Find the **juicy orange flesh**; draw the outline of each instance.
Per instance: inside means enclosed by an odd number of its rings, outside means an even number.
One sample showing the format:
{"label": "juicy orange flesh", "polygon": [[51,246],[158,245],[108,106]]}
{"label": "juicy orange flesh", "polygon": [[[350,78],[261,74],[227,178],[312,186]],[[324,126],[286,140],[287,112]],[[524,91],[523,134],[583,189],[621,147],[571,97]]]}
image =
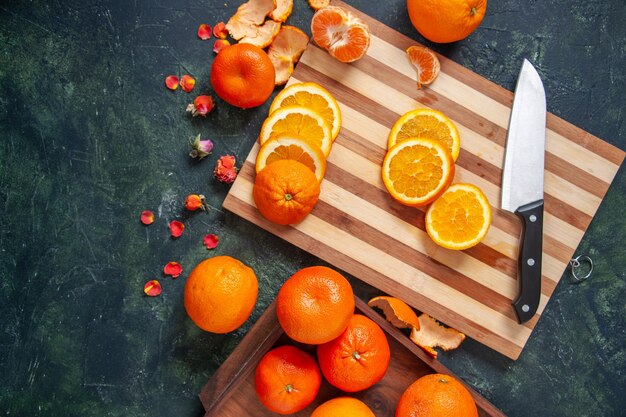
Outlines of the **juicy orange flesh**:
{"label": "juicy orange flesh", "polygon": [[442,121],[435,117],[430,115],[419,115],[409,120],[403,125],[402,129],[398,132],[396,144],[413,137],[426,137],[435,140],[444,145],[449,152],[452,152],[453,141],[449,127]]}
{"label": "juicy orange flesh", "polygon": [[311,140],[314,143],[321,148],[324,135],[324,131],[314,118],[304,114],[297,114],[289,114],[283,119],[276,122],[272,127],[272,132],[270,137],[274,137],[281,133],[290,133],[295,134],[305,139]]}
{"label": "juicy orange flesh", "polygon": [[285,98],[281,103],[281,107],[293,105],[300,105],[304,107],[307,107],[313,110],[325,119],[332,126],[334,119],[334,112],[328,105],[326,100],[322,96],[304,91],[301,91]]}
{"label": "juicy orange flesh", "polygon": [[436,56],[419,48],[408,49],[407,53],[410,60],[419,70],[419,78],[421,82],[426,82],[431,81],[434,77],[434,71],[436,67],[436,63],[435,62]]}
{"label": "juicy orange flesh", "polygon": [[326,11],[316,13],[313,19],[312,26],[312,32],[315,42],[321,47],[325,49],[329,48],[336,40],[336,34],[341,31],[346,24],[346,15],[334,10],[324,10]]}
{"label": "juicy orange flesh", "polygon": [[266,166],[276,161],[286,159],[294,160],[303,164],[316,173],[316,167],[315,162],[311,156],[307,153],[299,146],[295,145],[283,146],[285,145],[280,145],[273,150],[266,158]]}
{"label": "juicy orange flesh", "polygon": [[473,193],[463,190],[455,190],[457,191],[447,192],[434,202],[434,206],[432,210],[432,228],[437,231],[438,236],[442,240],[450,242],[465,242],[476,237],[482,229],[485,221],[483,207]]}
{"label": "juicy orange flesh", "polygon": [[360,57],[369,44],[369,34],[367,30],[360,26],[352,26],[345,31],[340,37],[337,37],[335,42],[333,42],[329,49],[330,53],[341,61],[348,61]]}
{"label": "juicy orange flesh", "polygon": [[428,194],[438,187],[444,175],[442,167],[445,162],[438,153],[437,150],[420,145],[414,145],[401,150],[394,156],[390,162],[389,171],[389,177],[396,192],[403,194],[410,198],[417,198],[422,197]]}

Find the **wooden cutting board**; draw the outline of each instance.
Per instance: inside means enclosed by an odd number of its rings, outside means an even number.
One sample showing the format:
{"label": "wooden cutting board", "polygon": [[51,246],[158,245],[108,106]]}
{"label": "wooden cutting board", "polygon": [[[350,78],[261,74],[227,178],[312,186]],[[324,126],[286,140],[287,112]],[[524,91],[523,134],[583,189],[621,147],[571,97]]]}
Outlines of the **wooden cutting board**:
{"label": "wooden cutting board", "polygon": [[[256,210],[252,197],[255,158],[259,146],[255,144],[224,203],[224,207],[341,269],[429,314],[510,358],[516,359],[521,352],[625,156],[624,152],[552,114],[548,114],[545,167],[545,210],[541,302],[536,316],[524,325],[518,324],[511,303],[518,293],[517,266],[520,224],[515,215],[500,210],[501,172],[506,134],[513,94],[440,55],[441,73],[433,84],[419,91],[416,86],[416,72],[406,58],[405,49],[416,42],[341,2],[333,1],[355,13],[370,26],[372,37],[366,57],[352,64],[342,64],[310,43],[288,84],[310,80],[327,88],[339,102],[343,118],[342,128],[329,157],[320,199],[315,209],[304,221],[293,227],[278,226],[267,221]],[[494,215],[490,231],[482,243],[466,251],[452,251],[436,246],[425,233],[423,211],[403,206],[393,201],[382,183],[380,169],[390,128],[403,113],[418,107],[427,107],[442,111],[452,119],[460,131],[462,148],[457,163],[455,182],[471,182],[483,190],[491,203]]]}
{"label": "wooden cutting board", "polygon": [[[203,388],[199,396],[206,412],[205,417],[239,417],[243,416],[274,417],[278,415],[266,409],[257,398],[254,387],[254,371],[261,359],[270,349],[285,345],[294,345],[308,352],[315,357],[315,346],[296,343],[287,337],[278,322],[274,303],[272,303],[263,314],[232,353]],[[391,353],[391,360],[385,376],[378,383],[364,391],[350,394],[364,402],[373,410],[377,417],[394,417],[398,400],[407,387],[418,378],[427,374],[440,373],[455,376],[452,372],[438,361],[432,358],[410,341],[407,335],[392,326],[383,318],[369,307],[360,299],[356,298],[356,313],[365,315],[378,324],[385,332]],[[324,377],[320,390],[312,404],[300,412],[291,415],[295,417],[309,417],[314,409],[323,402],[347,394],[331,386]],[[479,417],[506,417],[503,413],[470,387],[467,387],[476,402]]]}

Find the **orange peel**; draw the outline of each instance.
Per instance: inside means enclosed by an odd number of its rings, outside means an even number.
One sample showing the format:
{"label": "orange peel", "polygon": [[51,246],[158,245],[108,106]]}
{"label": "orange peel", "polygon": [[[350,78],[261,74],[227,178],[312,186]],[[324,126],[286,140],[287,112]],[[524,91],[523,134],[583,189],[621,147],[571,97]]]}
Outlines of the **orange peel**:
{"label": "orange peel", "polygon": [[387,320],[393,325],[398,328],[407,328],[411,329],[415,328],[420,329],[420,324],[417,314],[403,301],[394,297],[386,296],[379,296],[373,298],[368,302],[368,306],[378,308],[382,310]]}
{"label": "orange peel", "polygon": [[276,0],[251,0],[241,5],[227,23],[226,28],[230,34],[234,39],[239,40],[245,37],[256,37],[259,26],[265,22],[265,18],[276,8]]}
{"label": "orange peel", "polygon": [[429,315],[422,313],[419,317],[420,328],[413,328],[410,335],[410,340],[423,349],[434,358],[437,358],[438,352],[433,348],[438,347],[446,351],[448,351],[459,347],[466,337],[464,334],[452,328],[443,326]]}
{"label": "orange peel", "polygon": [[270,46],[268,50],[268,55],[274,66],[276,74],[275,85],[282,85],[286,83],[293,72],[295,65],[308,45],[309,39],[308,35],[294,26],[284,25],[280,30]]}
{"label": "orange peel", "polygon": [[240,43],[245,43],[252,44],[259,47],[263,49],[270,45],[274,40],[278,34],[281,28],[281,23],[275,21],[270,19],[266,21],[263,25],[257,27],[256,35],[252,36],[245,36],[239,40]]}
{"label": "orange peel", "polygon": [[308,0],[309,5],[312,9],[316,11],[320,9],[321,8],[326,7],[330,5],[330,0]]}
{"label": "orange peel", "polygon": [[276,7],[269,15],[270,18],[278,22],[284,23],[290,15],[293,9],[293,0],[276,0]]}

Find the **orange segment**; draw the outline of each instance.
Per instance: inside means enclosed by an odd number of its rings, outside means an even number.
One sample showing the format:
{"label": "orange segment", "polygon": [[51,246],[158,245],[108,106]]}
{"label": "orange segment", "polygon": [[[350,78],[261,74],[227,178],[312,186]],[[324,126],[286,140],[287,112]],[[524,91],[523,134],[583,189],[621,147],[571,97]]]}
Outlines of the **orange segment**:
{"label": "orange segment", "polygon": [[311,82],[303,82],[299,83],[295,83],[282,90],[275,98],[272,103],[269,112],[271,113],[280,107],[295,105],[299,105],[310,108],[322,116],[331,126],[333,140],[338,136],[341,125],[341,114],[338,103],[335,99],[328,91],[318,84]]}
{"label": "orange segment", "polygon": [[467,249],[478,244],[487,233],[491,223],[492,214],[490,205],[486,197],[479,188],[471,184],[453,184],[427,210],[425,220],[427,234],[439,245],[448,249],[461,250]]}
{"label": "orange segment", "polygon": [[439,142],[445,146],[452,156],[455,162],[460,152],[460,136],[456,127],[452,121],[442,113],[438,111],[426,108],[418,108],[406,113],[398,119],[391,129],[388,139],[388,150],[400,142],[411,138],[418,137],[430,138]]}
{"label": "orange segment", "polygon": [[466,336],[454,329],[443,326],[430,316],[424,313],[419,316],[419,321],[420,327],[411,329],[410,339],[432,356],[436,358],[438,354],[434,348],[439,347],[446,351],[457,348],[464,341]]}
{"label": "orange segment", "polygon": [[324,118],[314,111],[306,107],[295,105],[277,108],[263,123],[259,137],[261,146],[268,140],[280,134],[284,133],[301,138],[319,147],[326,158],[330,152],[332,143],[331,129],[328,123]]}
{"label": "orange segment", "polygon": [[403,301],[394,297],[384,296],[373,297],[368,303],[368,306],[382,309],[386,319],[393,325],[398,328],[415,328],[419,329],[420,326],[418,318],[415,312]]}
{"label": "orange segment", "polygon": [[276,74],[275,81],[275,85],[282,85],[286,83],[292,74],[295,65],[306,48],[309,41],[309,37],[299,29],[293,26],[284,25],[281,29],[276,37],[268,49],[268,55],[274,66]]}
{"label": "orange segment", "polygon": [[311,30],[313,38],[317,45],[328,51],[330,55],[342,62],[352,62],[357,60],[364,56],[370,44],[370,32],[368,26],[361,20],[348,11],[336,6],[330,6],[319,9],[314,15],[311,24]]}
{"label": "orange segment", "polygon": [[256,172],[259,173],[265,166],[277,161],[287,159],[293,160],[301,163],[308,167],[316,175],[317,179],[321,182],[325,173],[326,165],[324,154],[319,147],[302,139],[284,133],[278,135],[264,143],[261,147],[257,155],[256,164]]}
{"label": "orange segment", "polygon": [[421,89],[422,84],[427,85],[431,84],[439,74],[440,70],[440,63],[435,53],[429,48],[421,46],[410,46],[406,51],[409,60],[416,69],[417,73],[417,83],[418,89]]}
{"label": "orange segment", "polygon": [[454,177],[454,163],[448,151],[439,143],[431,139],[423,138],[412,138],[399,143],[389,150],[383,162],[382,171],[382,179],[391,196],[399,202],[406,205],[417,207],[426,205],[433,201],[444,192]]}

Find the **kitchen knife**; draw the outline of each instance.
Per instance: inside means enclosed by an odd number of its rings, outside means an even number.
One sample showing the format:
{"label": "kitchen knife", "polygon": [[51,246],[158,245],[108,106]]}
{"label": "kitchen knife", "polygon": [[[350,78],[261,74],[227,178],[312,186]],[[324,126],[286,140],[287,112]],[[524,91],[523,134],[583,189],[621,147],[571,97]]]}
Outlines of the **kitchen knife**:
{"label": "kitchen knife", "polygon": [[519,323],[524,323],[534,316],[539,304],[541,291],[542,248],[543,226],[544,164],[546,129],[546,104],[544,87],[536,70],[530,62],[525,58],[517,81],[507,136],[502,181],[501,209],[515,213],[522,221],[522,229],[518,265],[519,294],[513,304]]}

